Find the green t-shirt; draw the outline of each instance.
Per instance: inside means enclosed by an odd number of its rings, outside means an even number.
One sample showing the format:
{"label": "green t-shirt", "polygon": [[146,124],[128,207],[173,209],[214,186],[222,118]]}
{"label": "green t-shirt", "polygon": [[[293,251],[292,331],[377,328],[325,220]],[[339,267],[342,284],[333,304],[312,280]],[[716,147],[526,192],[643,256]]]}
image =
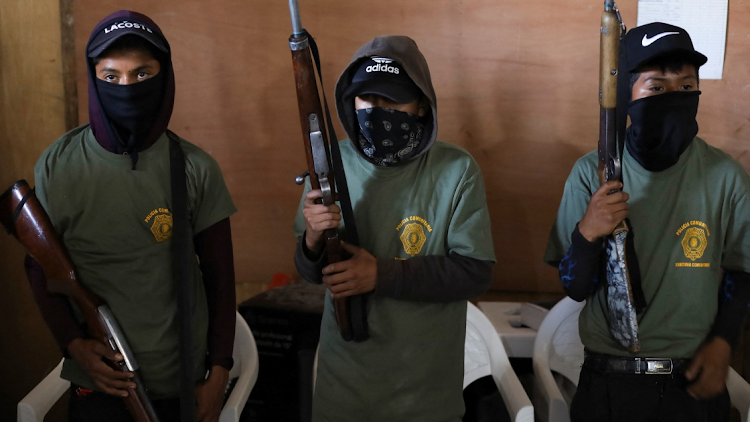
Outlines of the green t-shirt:
{"label": "green t-shirt", "polygon": [[[339,334],[332,302],[327,291],[320,343],[319,363],[314,401],[313,421],[460,421],[464,411],[462,389],[466,304],[465,300],[442,303],[399,300],[379,295],[377,291],[367,299],[370,340],[359,343],[343,341]],[[446,256],[451,252],[480,260],[495,261],[483,182],[479,168],[466,151],[454,145],[436,142],[427,153],[407,164],[393,167],[378,167],[368,162],[357,153],[349,140],[343,140],[340,145],[361,246],[377,257],[402,260],[428,255]],[[305,229],[301,203],[295,224],[295,234],[300,237]]]}
{"label": "green t-shirt", "polygon": [[[179,395],[178,327],[176,293],[172,275],[171,234],[172,225],[169,153],[169,140],[166,134],[162,135],[153,146],[140,153],[135,171],[129,156],[110,153],[98,144],[87,124],[65,134],[44,152],[35,166],[36,193],[66,247],[75,266],[79,281],[108,304],[123,331],[141,369],[141,376],[151,397],[156,398]],[[194,235],[237,212],[217,164],[209,155],[182,139],[180,144],[185,154],[190,221]],[[197,377],[203,378],[207,345],[208,313],[200,269],[196,260],[192,287],[196,298],[194,310],[194,352]],[[66,359],[61,377],[88,388],[96,387],[74,360]]]}
{"label": "green t-shirt", "polygon": [[[690,358],[711,330],[717,311],[721,268],[750,272],[750,179],[742,167],[724,152],[708,145],[701,138],[695,138],[676,164],[661,172],[647,172],[626,151],[623,161],[624,189],[630,196],[630,220],[634,235],[634,243],[648,307],[638,318],[639,332],[642,348],[640,355],[650,357]],[[567,181],[555,224],[551,232],[545,258],[548,263],[559,262],[570,247],[571,233],[584,214],[591,196],[599,187],[596,151],[578,160]],[[617,355],[629,355],[610,335],[606,319],[606,289],[599,288],[587,301],[579,320],[580,335],[584,345],[592,351]]]}

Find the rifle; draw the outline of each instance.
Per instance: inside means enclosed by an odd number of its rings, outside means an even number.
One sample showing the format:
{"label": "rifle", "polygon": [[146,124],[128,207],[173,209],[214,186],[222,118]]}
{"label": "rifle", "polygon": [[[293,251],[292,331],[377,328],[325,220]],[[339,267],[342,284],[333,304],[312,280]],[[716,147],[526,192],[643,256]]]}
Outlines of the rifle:
{"label": "rifle", "polygon": [[[618,78],[626,78],[618,70],[621,38],[625,35],[626,29],[614,0],[605,0],[601,18],[599,96],[600,108],[600,125],[598,147],[600,184],[613,180],[622,181],[621,159],[624,142],[621,135],[625,117],[618,108]],[[605,240],[608,312],[610,332],[619,343],[633,353],[640,351],[640,342],[638,336],[638,326],[631,279],[631,273],[626,255],[626,243],[630,230],[627,223],[624,219]]]}
{"label": "rifle", "polygon": [[158,418],[147,395],[139,374],[139,367],[130,348],[111,311],[101,299],[83,286],[77,279],[72,261],[68,253],[54,229],[48,215],[25,180],[17,182],[0,196],[0,221],[9,234],[13,234],[26,250],[41,266],[47,279],[47,287],[50,292],[66,295],[75,303],[81,312],[92,336],[123,356],[123,361],[107,363],[115,370],[133,372],[132,381],[139,387],[128,390],[129,396],[123,399],[135,422],[158,422]]}
{"label": "rifle", "polygon": [[[311,36],[302,28],[297,0],[288,0],[293,29],[293,33],[289,38],[295,77],[298,106],[308,169],[304,174],[297,177],[295,181],[298,185],[303,184],[305,176],[309,176],[312,189],[321,189],[323,195],[321,204],[329,206],[340,200],[349,244],[357,245],[358,241],[341,158],[326,102],[326,118],[329,130],[335,136],[331,139],[326,132],[313,62],[314,55],[317,66],[318,76],[320,76],[320,64],[317,54],[317,47]],[[340,333],[344,340],[365,341],[368,337],[366,322],[364,296],[358,295],[351,297],[334,299],[335,314]],[[325,229],[324,234],[326,252],[329,264],[344,260],[338,229]]]}

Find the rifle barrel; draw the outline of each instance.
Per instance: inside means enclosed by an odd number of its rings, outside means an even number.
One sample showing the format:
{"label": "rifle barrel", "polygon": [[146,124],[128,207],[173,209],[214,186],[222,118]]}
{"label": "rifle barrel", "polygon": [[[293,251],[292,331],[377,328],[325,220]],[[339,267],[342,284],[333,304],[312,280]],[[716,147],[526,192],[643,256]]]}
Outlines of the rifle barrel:
{"label": "rifle barrel", "polygon": [[298,35],[302,34],[304,30],[302,26],[299,11],[298,0],[289,0],[290,15],[291,17],[293,31],[293,35]]}

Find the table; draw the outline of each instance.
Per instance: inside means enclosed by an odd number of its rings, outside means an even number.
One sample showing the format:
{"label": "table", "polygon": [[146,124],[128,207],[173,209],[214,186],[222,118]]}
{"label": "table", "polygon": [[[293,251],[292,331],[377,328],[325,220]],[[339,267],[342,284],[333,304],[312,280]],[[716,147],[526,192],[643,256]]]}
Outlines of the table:
{"label": "table", "polygon": [[518,317],[518,311],[520,310],[521,302],[478,302],[476,306],[484,313],[494,326],[504,346],[509,357],[516,357],[529,358],[533,357],[534,342],[537,332],[536,330],[526,327],[513,327],[509,321],[509,318]]}

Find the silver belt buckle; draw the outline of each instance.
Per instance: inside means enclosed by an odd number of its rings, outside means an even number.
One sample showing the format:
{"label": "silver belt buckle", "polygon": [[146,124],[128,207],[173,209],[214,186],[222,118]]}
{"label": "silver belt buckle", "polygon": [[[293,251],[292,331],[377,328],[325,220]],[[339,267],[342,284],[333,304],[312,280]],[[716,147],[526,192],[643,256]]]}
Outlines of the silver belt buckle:
{"label": "silver belt buckle", "polygon": [[645,374],[671,374],[673,369],[672,359],[666,358],[645,358],[646,367]]}

